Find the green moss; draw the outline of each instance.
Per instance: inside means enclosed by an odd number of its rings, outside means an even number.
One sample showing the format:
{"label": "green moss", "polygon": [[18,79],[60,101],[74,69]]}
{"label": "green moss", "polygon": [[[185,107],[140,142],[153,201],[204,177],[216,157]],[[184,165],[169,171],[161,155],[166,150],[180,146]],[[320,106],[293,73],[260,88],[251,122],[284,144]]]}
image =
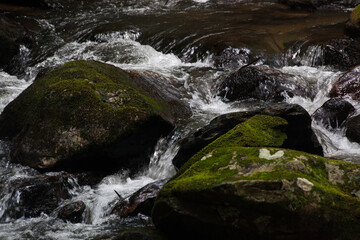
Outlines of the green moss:
{"label": "green moss", "polygon": [[[120,121],[116,125],[121,126],[134,119],[140,119],[155,114],[163,114],[164,104],[153,99],[137,88],[134,87],[127,73],[113,66],[93,61],[75,61],[67,63],[62,66],[51,71],[35,81],[16,101],[12,102],[8,108],[4,111],[4,115],[17,115],[12,118],[17,120],[14,132],[19,132],[21,126],[27,125],[36,127],[37,123],[45,118],[48,120],[48,124],[53,127],[62,125],[57,123],[52,124],[52,121],[73,124],[74,127],[84,128],[89,123],[89,118],[97,124],[102,124],[106,128],[114,124],[114,120]],[[90,136],[85,134],[86,130],[82,129],[83,136]]]}
{"label": "green moss", "polygon": [[350,16],[350,19],[352,23],[357,24],[360,22],[360,5],[359,6],[358,4],[352,12]]}
{"label": "green moss", "polygon": [[[346,163],[339,161],[332,160],[298,151],[281,149],[269,149],[273,154],[279,151],[283,151],[284,155],[274,160],[268,160],[259,157],[259,151],[261,148],[231,147],[227,148],[218,148],[214,150],[211,155],[203,155],[202,159],[191,166],[185,171],[167,184],[164,188],[164,192],[168,193],[182,191],[199,191],[210,188],[227,181],[232,182],[240,180],[277,180],[281,181],[285,179],[293,183],[298,178],[306,178],[314,184],[314,190],[322,193],[322,195],[326,194],[343,198],[351,198],[351,193],[340,186],[332,184],[329,180],[327,171],[324,164],[329,162],[344,165],[353,165],[350,163]],[[306,168],[302,171],[287,168],[285,164],[295,160],[302,162]],[[250,175],[249,170],[259,168]],[[356,164],[357,168],[360,165]]]}
{"label": "green moss", "polygon": [[287,136],[282,130],[287,124],[286,120],[279,117],[270,116],[264,115],[256,115],[244,122],[239,124],[232,129],[228,132],[217,139],[211,143],[194,156],[187,162],[184,165],[180,170],[179,173],[181,173],[195,162],[199,161],[202,157],[216,149],[225,147],[228,148],[244,146],[245,147],[272,146],[270,147],[281,147]]}

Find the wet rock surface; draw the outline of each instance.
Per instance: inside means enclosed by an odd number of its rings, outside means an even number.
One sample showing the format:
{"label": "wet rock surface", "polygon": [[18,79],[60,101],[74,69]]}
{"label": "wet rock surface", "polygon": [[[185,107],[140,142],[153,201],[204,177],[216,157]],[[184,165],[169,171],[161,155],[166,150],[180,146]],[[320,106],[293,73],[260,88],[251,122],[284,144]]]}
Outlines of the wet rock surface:
{"label": "wet rock surface", "polygon": [[210,124],[202,128],[189,137],[183,140],[180,150],[173,160],[173,163],[178,169],[195,154],[208,144],[227,132],[238,124],[243,122],[257,114],[262,114],[274,116],[279,116],[287,120],[288,124],[286,128],[287,139],[284,143],[283,147],[295,149],[322,155],[322,149],[316,137],[311,128],[311,117],[301,106],[288,104],[284,103],[280,103],[255,111],[231,113],[219,116],[210,122]]}
{"label": "wet rock surface", "polygon": [[12,180],[8,183],[10,186],[7,200],[4,204],[6,207],[5,212],[2,216],[1,221],[6,221],[6,219],[17,219],[23,217],[27,218],[32,217],[39,217],[42,213],[49,214],[55,210],[59,206],[62,201],[71,197],[69,191],[77,186],[73,178],[65,173],[60,173],[53,175],[41,175],[32,177],[22,178]]}
{"label": "wet rock surface", "polygon": [[291,97],[295,96],[302,96],[313,97],[313,92],[312,94],[308,86],[301,86],[299,82],[305,83],[302,81],[297,81],[293,75],[283,73],[277,70],[264,66],[247,66],[241,68],[236,72],[229,75],[220,85],[218,89],[218,95],[229,101],[249,99],[255,99],[267,101],[280,101],[284,100],[286,95]]}
{"label": "wet rock surface", "polygon": [[332,98],[323,104],[323,106],[318,109],[314,112],[312,116],[314,120],[320,123],[324,126],[329,129],[335,129],[340,127],[343,123],[351,114],[355,112],[355,108],[352,105],[352,104],[347,101],[340,98]]}
{"label": "wet rock surface", "polygon": [[357,39],[345,38],[340,39],[334,39],[330,40],[323,44],[323,61],[322,59],[324,65],[330,65],[347,71],[355,66],[360,64],[360,41]]}
{"label": "wet rock surface", "polygon": [[348,72],[346,73],[337,80],[334,84],[332,88],[329,93],[330,97],[348,97],[354,100],[359,100],[360,98],[360,66],[356,66]]}
{"label": "wet rock surface", "polygon": [[140,213],[149,216],[151,215],[151,211],[158,193],[162,187],[168,180],[160,180],[149,184],[140,189],[133,194],[129,197],[125,199],[119,201],[112,210],[112,214],[115,214],[123,218],[130,216],[135,216]]}
{"label": "wet rock surface", "polygon": [[81,201],[77,201],[66,205],[60,208],[57,217],[65,221],[69,221],[73,223],[79,223],[83,221],[83,214],[86,208],[86,207],[85,203]]}
{"label": "wet rock surface", "polygon": [[352,117],[346,121],[345,125],[346,129],[346,136],[350,141],[360,143],[360,115],[358,115],[353,117]]}
{"label": "wet rock surface", "polygon": [[3,68],[10,64],[13,59],[19,52],[20,44],[29,44],[31,41],[31,34],[29,30],[25,28],[26,27],[20,23],[14,16],[0,12],[0,57],[1,55],[0,62],[0,67]]}

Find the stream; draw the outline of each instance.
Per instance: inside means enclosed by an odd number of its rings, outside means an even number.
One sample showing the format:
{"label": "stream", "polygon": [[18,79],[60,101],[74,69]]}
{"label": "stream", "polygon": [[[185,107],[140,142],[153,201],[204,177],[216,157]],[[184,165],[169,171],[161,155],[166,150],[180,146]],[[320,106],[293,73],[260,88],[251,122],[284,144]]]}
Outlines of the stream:
{"label": "stream", "polygon": [[[27,20],[35,30],[35,40],[30,48],[22,45],[16,63],[10,71],[0,70],[0,111],[33,82],[39,72],[58,66],[72,60],[98,60],[124,69],[151,75],[154,80],[171,91],[175,91],[180,98],[189,104],[193,116],[180,122],[169,136],[159,139],[149,166],[135,175],[131,175],[124,169],[115,174],[107,176],[94,186],[80,184],[76,175],[69,174],[68,180],[71,199],[63,202],[60,207],[70,202],[83,201],[86,205],[85,217],[82,223],[65,222],[55,217],[55,213],[34,218],[22,217],[12,218],[11,211],[16,208],[17,195],[14,183],[20,179],[31,179],[41,175],[38,171],[10,162],[8,144],[0,141],[0,239],[108,239],[128,229],[147,226],[151,220],[143,215],[121,219],[110,213],[117,199],[116,191],[123,197],[129,196],[146,184],[173,176],[177,172],[171,161],[179,149],[180,141],[208,123],[215,117],[230,112],[251,110],[266,106],[266,102],[252,100],[227,103],[216,96],[216,84],[231,73],[255,59],[260,58],[256,65],[266,65],[296,76],[295,80],[303,83],[315,92],[315,97],[300,96],[286,97],[285,102],[301,105],[311,114],[329,99],[328,94],[333,84],[344,72],[322,64],[323,54],[320,44],[328,38],[342,37],[344,24],[349,15],[349,9],[335,11],[295,12],[273,1],[242,1],[180,0],[158,1],[139,0],[133,1],[101,0],[88,3],[72,3],[59,10],[12,9],[12,5],[0,5],[4,9],[15,11],[17,18]],[[360,145],[347,140],[343,129],[331,133],[320,125],[313,123],[313,129],[323,147],[325,157],[354,161],[360,157]],[[360,108],[358,103],[352,102],[358,112]],[[60,173],[45,173],[49,176],[64,174]],[[230,56],[228,61],[223,60],[223,55]]]}

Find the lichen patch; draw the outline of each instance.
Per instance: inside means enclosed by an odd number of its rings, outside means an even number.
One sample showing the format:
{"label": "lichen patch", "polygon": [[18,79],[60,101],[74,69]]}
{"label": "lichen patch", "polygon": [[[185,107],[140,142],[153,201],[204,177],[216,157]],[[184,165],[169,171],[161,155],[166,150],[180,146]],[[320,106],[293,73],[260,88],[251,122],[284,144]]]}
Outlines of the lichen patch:
{"label": "lichen patch", "polygon": [[259,158],[265,159],[268,160],[272,160],[280,158],[284,156],[284,151],[281,150],[276,152],[276,153],[273,154],[272,155],[268,149],[260,149],[259,152]]}
{"label": "lichen patch", "polygon": [[297,178],[297,179],[296,183],[299,188],[306,192],[307,192],[311,191],[313,186],[314,186],[314,184],[310,182],[310,181],[305,178]]}
{"label": "lichen patch", "polygon": [[344,172],[344,171],[339,168],[339,166],[333,164],[327,163],[325,165],[326,170],[328,174],[328,177],[329,181],[333,184],[343,184],[344,182],[343,178]]}

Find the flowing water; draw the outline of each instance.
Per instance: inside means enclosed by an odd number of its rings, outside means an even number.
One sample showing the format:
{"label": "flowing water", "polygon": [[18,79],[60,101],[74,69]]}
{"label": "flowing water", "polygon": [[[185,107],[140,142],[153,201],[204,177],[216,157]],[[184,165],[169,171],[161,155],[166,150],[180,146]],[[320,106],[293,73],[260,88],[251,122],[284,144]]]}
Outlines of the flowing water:
{"label": "flowing water", "polygon": [[[80,59],[92,59],[112,64],[126,70],[136,71],[153,76],[154,81],[170,91],[176,92],[177,96],[189,104],[193,113],[192,117],[181,122],[169,137],[159,139],[148,167],[131,178],[126,171],[120,171],[116,174],[105,177],[96,186],[80,185],[76,176],[70,175],[68,193],[72,196],[71,200],[64,201],[61,205],[80,200],[86,203],[85,220],[79,224],[66,223],[54,217],[55,213],[34,218],[19,217],[15,218],[8,214],[10,208],[15,208],[20,196],[13,184],[19,179],[31,179],[43,174],[29,168],[11,163],[7,144],[0,141],[0,239],[111,239],[114,235],[127,229],[145,226],[150,221],[148,217],[140,216],[122,219],[109,214],[117,199],[116,190],[121,196],[126,197],[145,185],[154,181],[171,177],[177,172],[171,162],[179,148],[179,141],[207,123],[216,116],[229,112],[251,110],[267,104],[257,101],[246,101],[231,103],[226,103],[216,96],[216,84],[223,79],[231,72],[259,57],[258,65],[266,64],[283,72],[293,74],[296,81],[309,88],[315,93],[315,97],[303,96],[286,97],[287,102],[300,104],[311,114],[328,99],[327,95],[332,85],[343,72],[329,67],[321,66],[322,54],[321,41],[331,37],[341,37],[344,24],[349,12],[292,12],[273,1],[230,1],[184,0],[150,1],[144,0],[130,1],[102,0],[87,4],[81,2],[73,3],[63,9],[33,12],[25,8],[18,10],[18,17],[27,19],[36,30],[35,41],[31,47],[21,46],[18,62],[10,71],[12,75],[0,70],[0,111],[23,90],[30,85],[40,71],[58,66],[68,61]],[[348,160],[356,160],[360,155],[360,146],[345,139],[343,129],[333,133],[328,131],[320,125],[313,124],[313,128],[324,148],[326,156]],[[231,56],[229,61],[222,61],[222,53]],[[50,176],[63,173],[46,173]],[[12,6],[1,6],[10,10]]]}

